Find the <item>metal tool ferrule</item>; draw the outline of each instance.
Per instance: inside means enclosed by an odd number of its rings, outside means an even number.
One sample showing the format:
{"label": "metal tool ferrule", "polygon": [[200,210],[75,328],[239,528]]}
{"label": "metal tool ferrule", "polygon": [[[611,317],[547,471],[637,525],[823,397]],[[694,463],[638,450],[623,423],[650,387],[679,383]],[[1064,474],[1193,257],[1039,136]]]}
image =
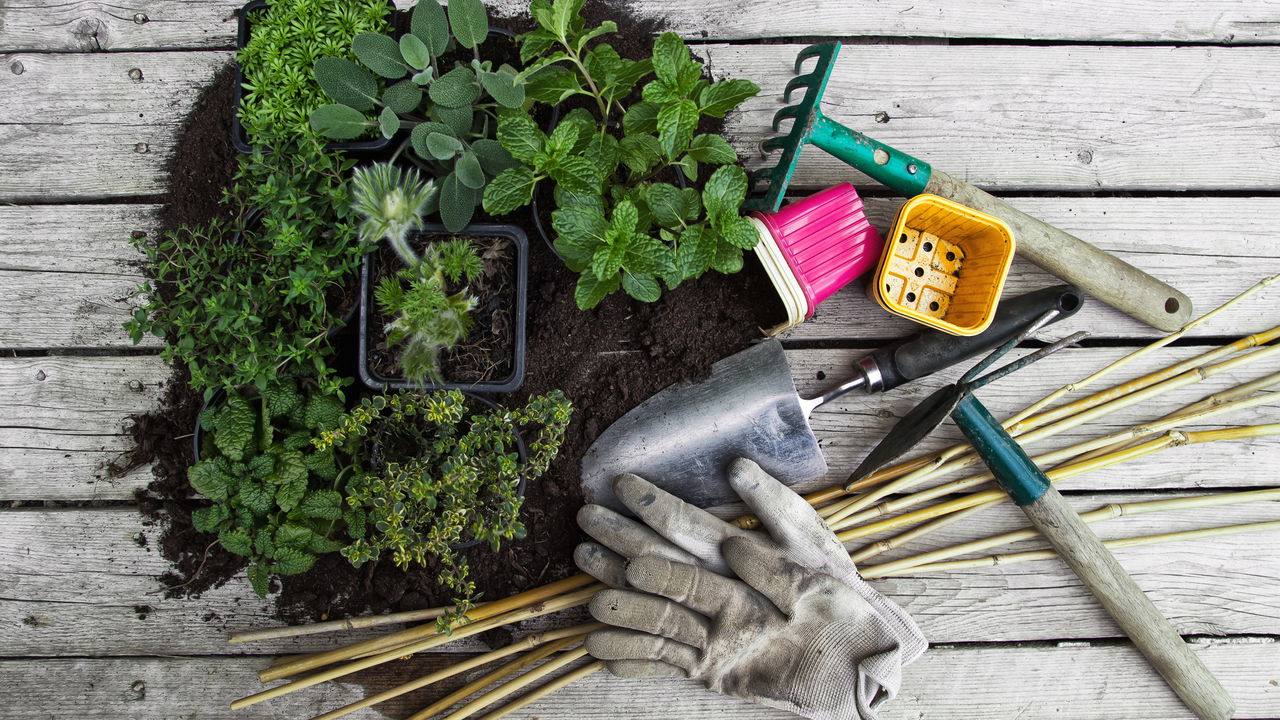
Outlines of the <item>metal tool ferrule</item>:
{"label": "metal tool ferrule", "polygon": [[859,359],[857,365],[857,370],[863,374],[864,378],[863,390],[868,393],[880,392],[884,387],[884,377],[878,364],[873,356],[866,356]]}

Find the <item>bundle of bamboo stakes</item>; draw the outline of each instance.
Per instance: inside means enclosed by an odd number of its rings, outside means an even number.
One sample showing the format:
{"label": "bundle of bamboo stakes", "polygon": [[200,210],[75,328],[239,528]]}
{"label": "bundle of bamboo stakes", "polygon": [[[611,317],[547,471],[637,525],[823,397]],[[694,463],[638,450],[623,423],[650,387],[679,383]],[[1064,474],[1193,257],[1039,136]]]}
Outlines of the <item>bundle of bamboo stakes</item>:
{"label": "bundle of bamboo stakes", "polygon": [[[849,553],[868,579],[1008,564],[1056,557],[1050,549],[958,559],[962,556],[1038,537],[1034,529],[1019,530],[872,565],[862,564],[1007,500],[969,446],[960,444],[897,464],[857,482],[805,496],[845,544],[878,535],[882,537]],[[1280,345],[1266,346],[1280,336],[1280,326],[1252,335],[1065,404],[1055,403],[1150,355],[1280,278],[1274,275],[1179,330],[1112,363],[1080,381],[1063,386],[1009,418],[1003,426],[1025,447],[1203,380],[1280,356]],[[468,659],[351,704],[316,716],[313,720],[335,719],[519,653],[523,654],[472,681],[411,716],[410,720],[426,720],[449,710],[447,720],[477,717],[496,720],[603,668],[588,657],[581,641],[600,624],[590,623],[529,635],[507,646]],[[232,709],[242,708],[503,626],[585,605],[603,586],[587,575],[579,575],[474,608],[447,633],[437,632],[435,621],[325,652],[283,658],[258,674],[262,683],[291,678],[290,682],[232,702]],[[1280,371],[1233,386],[1143,424],[1032,456],[1054,483],[1166,450],[1190,445],[1280,434],[1280,423],[1198,430],[1189,428],[1234,412],[1280,401],[1280,394],[1268,389],[1280,383]],[[1255,490],[1215,493],[1106,506],[1080,515],[1087,522],[1175,510],[1280,500],[1280,487]],[[230,638],[240,642],[430,620],[449,610],[436,609],[245,633]],[[1115,549],[1280,528],[1280,520],[1112,540],[1104,544]],[[559,672],[558,677],[480,716],[481,711]],[[963,478],[908,492],[942,476],[974,468],[978,470]],[[735,520],[741,527],[754,527],[753,517]]]}

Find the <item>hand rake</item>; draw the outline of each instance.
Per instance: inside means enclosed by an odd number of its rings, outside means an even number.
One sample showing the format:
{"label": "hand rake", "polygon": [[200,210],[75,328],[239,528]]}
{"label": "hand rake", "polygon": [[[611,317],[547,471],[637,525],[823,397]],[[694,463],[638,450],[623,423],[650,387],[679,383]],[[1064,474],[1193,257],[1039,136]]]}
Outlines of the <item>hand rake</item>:
{"label": "hand rake", "polygon": [[[809,46],[800,52],[795,63],[796,76],[786,84],[783,100],[789,104],[794,91],[804,89],[804,99],[775,113],[772,129],[777,133],[785,119],[793,121],[788,132],[765,141],[762,149],[782,151],[777,165],[753,172],[753,183],[767,183],[763,198],[746,203],[745,208],[768,213],[779,209],[804,145],[813,144],[908,198],[923,193],[937,195],[1000,218],[1014,230],[1018,253],[1037,265],[1138,320],[1165,331],[1177,331],[1193,316],[1191,300],[1183,293],[1083,240],[1019,211],[1003,201],[963,181],[931,168],[927,163],[829,119],[819,109],[841,45],[834,41]],[[816,57],[816,64],[810,72],[798,75],[804,62]]]}

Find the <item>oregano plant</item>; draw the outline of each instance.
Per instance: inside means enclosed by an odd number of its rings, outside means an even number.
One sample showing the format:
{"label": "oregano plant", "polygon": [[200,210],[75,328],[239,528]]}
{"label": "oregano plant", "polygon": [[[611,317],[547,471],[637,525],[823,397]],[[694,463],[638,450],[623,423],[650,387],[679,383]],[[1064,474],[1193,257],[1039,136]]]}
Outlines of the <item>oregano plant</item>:
{"label": "oregano plant", "polygon": [[[310,115],[311,127],[326,137],[337,139],[357,138],[375,128],[389,139],[402,130],[411,131],[395,155],[409,151],[408,157],[438,181],[438,210],[443,224],[451,231],[459,231],[469,223],[491,178],[517,164],[494,138],[497,108],[521,108],[526,99],[524,83],[514,67],[482,59],[481,46],[489,34],[488,15],[481,0],[452,0],[447,11],[434,0],[420,0],[412,11],[411,31],[397,40],[383,33],[361,33],[352,40],[351,50],[358,63],[342,57],[322,57],[314,63],[315,79],[334,102],[317,107]],[[446,62],[447,55],[468,54],[470,59]]]}
{"label": "oregano plant", "polygon": [[[618,29],[611,20],[589,29],[581,16],[582,0],[534,0],[529,9],[539,28],[520,37],[526,95],[536,102],[555,106],[581,95],[591,109],[578,108],[566,113],[549,135],[541,130],[526,108],[501,110],[496,139],[521,165],[503,171],[484,190],[483,207],[490,214],[503,215],[530,203],[540,181],[553,182],[555,247],[569,268],[580,274],[574,295],[579,308],[591,308],[619,288],[640,302],[658,300],[664,284],[669,290],[710,270],[731,273],[742,269],[742,252],[755,246],[757,238],[751,224],[738,213],[747,191],[747,179],[730,144],[720,135],[696,132],[702,117],[720,118],[760,90],[754,83],[740,79],[712,82],[677,34],[664,32],[654,43],[652,57],[637,61],[623,58],[600,38]],[[662,179],[677,169],[695,186],[682,188]],[[631,100],[640,86],[640,101]]]}

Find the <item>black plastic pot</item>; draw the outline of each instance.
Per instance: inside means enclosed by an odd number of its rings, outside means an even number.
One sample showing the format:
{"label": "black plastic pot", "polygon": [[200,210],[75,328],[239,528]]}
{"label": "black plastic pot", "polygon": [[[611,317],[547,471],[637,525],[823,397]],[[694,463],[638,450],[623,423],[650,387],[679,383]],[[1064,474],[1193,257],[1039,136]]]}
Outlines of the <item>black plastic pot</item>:
{"label": "black plastic pot", "polygon": [[506,378],[474,383],[454,383],[450,382],[418,384],[403,378],[383,377],[369,367],[370,329],[373,311],[374,269],[377,252],[366,254],[362,263],[359,311],[359,348],[357,370],[361,382],[373,391],[455,389],[476,392],[507,393],[516,390],[524,379],[525,363],[528,268],[528,240],[523,230],[515,225],[478,223],[469,225],[460,232],[451,233],[439,224],[426,224],[420,232],[426,234],[449,234],[457,236],[497,236],[510,240],[515,248],[516,271],[512,371]]}
{"label": "black plastic pot", "polygon": [[[247,154],[252,153],[254,149],[239,119],[239,110],[243,95],[243,74],[237,61],[234,86],[235,101],[232,113],[231,142],[239,152]],[[335,151],[344,151],[356,153],[373,153],[387,148],[391,143],[391,139],[379,136],[378,138],[327,143],[326,148]],[[237,50],[245,47],[249,41],[252,27],[249,21],[249,13],[269,7],[267,0],[252,0],[237,11]],[[389,22],[394,25],[396,6],[392,0],[387,1],[390,13]],[[270,152],[270,148],[260,148],[264,152]]]}

